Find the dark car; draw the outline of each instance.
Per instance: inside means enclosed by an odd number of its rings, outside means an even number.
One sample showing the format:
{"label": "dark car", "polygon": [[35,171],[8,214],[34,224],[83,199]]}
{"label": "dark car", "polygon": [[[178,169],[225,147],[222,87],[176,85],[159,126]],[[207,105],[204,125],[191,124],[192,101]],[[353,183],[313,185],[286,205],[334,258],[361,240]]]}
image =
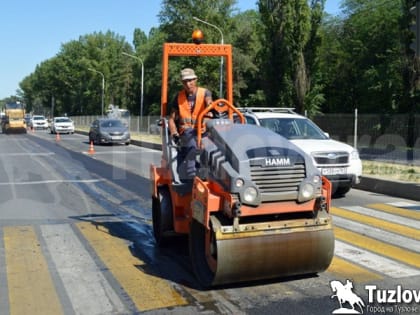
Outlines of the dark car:
{"label": "dark car", "polygon": [[93,142],[95,144],[103,144],[107,143],[114,144],[123,143],[129,146],[131,139],[130,135],[127,125],[126,127],[120,119],[101,118],[96,120],[91,124],[89,132],[89,143]]}

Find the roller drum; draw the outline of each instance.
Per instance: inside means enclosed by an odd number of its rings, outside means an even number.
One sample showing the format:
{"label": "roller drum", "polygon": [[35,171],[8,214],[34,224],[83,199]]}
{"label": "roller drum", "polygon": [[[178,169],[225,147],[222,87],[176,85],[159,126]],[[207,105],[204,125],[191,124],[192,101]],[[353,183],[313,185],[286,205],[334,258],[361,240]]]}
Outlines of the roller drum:
{"label": "roller drum", "polygon": [[[190,249],[194,270],[199,280],[203,285],[207,286],[296,275],[313,274],[326,270],[330,264],[334,253],[334,236],[330,219],[321,224],[317,219],[312,220],[295,220],[292,227],[282,223],[277,227],[269,223],[265,223],[260,226],[253,224],[254,230],[238,232],[228,231],[222,227],[212,223],[212,230],[208,231],[199,223],[195,221],[192,225],[192,231],[195,235],[190,235]],[[199,250],[203,250],[203,254],[200,254]],[[215,217],[211,221],[215,223]]]}

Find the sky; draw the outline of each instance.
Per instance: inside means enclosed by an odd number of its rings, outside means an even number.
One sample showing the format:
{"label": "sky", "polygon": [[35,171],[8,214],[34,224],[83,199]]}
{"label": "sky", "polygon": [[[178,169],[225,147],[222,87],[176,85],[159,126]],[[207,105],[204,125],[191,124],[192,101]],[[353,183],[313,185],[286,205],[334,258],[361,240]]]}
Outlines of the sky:
{"label": "sky", "polygon": [[[19,83],[27,76],[35,71],[36,66],[58,54],[62,45],[73,40],[78,40],[80,36],[96,33],[111,31],[120,36],[124,36],[128,43],[132,43],[134,29],[139,28],[147,34],[152,27],[158,26],[158,15],[161,5],[159,0],[7,0],[2,0],[0,4],[1,17],[0,22],[0,100],[15,95],[19,87]],[[250,9],[256,9],[256,0],[237,0],[237,6],[240,12]],[[338,15],[340,0],[326,0],[326,12]]]}

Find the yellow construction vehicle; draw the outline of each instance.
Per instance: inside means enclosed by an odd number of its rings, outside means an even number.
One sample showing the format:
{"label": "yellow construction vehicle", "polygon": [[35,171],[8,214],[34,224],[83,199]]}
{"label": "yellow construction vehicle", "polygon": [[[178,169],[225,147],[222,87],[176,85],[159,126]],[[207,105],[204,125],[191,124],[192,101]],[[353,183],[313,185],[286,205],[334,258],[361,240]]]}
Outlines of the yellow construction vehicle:
{"label": "yellow construction vehicle", "polygon": [[3,108],[3,114],[1,118],[1,127],[3,133],[9,133],[13,131],[27,133],[27,128],[25,118],[25,108],[23,104],[19,102],[13,102],[11,103],[6,103]]}
{"label": "yellow construction vehicle", "polygon": [[[178,234],[188,235],[190,256],[193,270],[199,282],[206,287],[221,284],[322,272],[330,265],[334,251],[334,239],[331,217],[329,213],[331,198],[331,184],[315,167],[311,158],[288,140],[266,128],[246,124],[242,113],[233,106],[232,46],[224,44],[204,44],[198,43],[165,43],[163,47],[161,111],[162,137],[162,157],[160,165],[150,165],[153,229],[156,242],[159,246],[169,246]],[[206,132],[205,137],[198,133],[198,147],[197,158],[199,165],[197,175],[192,182],[181,182],[177,170],[177,148],[169,134],[167,119],[168,79],[169,58],[180,57],[224,57],[226,69],[225,77],[227,99],[217,99],[199,115],[197,130],[201,130],[205,124]],[[223,118],[203,120],[208,112],[219,114],[213,116]],[[242,123],[233,123],[234,118]]]}

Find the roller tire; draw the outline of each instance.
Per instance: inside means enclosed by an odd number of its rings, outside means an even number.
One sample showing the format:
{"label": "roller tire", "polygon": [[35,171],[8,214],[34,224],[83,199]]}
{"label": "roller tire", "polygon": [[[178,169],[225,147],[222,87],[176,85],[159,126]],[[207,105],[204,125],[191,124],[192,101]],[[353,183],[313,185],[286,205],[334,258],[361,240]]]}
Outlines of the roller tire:
{"label": "roller tire", "polygon": [[171,239],[170,235],[173,230],[173,220],[172,203],[170,194],[169,190],[167,186],[163,186],[158,188],[158,197],[152,197],[152,211],[153,231],[156,242],[159,247],[164,247],[168,245],[170,239]]}
{"label": "roller tire", "polygon": [[[212,244],[206,244],[206,233],[211,233],[214,236],[211,238],[213,241],[215,236],[212,230],[206,231],[205,227],[200,223],[196,220],[193,219],[190,226],[189,243],[189,247],[191,262],[193,269],[195,275],[201,286],[207,288],[211,286],[215,277],[215,272],[211,268],[209,264],[208,259],[206,256],[206,247],[210,247]],[[214,258],[217,262],[217,257],[213,257]],[[216,247],[213,248],[217,251]]]}

